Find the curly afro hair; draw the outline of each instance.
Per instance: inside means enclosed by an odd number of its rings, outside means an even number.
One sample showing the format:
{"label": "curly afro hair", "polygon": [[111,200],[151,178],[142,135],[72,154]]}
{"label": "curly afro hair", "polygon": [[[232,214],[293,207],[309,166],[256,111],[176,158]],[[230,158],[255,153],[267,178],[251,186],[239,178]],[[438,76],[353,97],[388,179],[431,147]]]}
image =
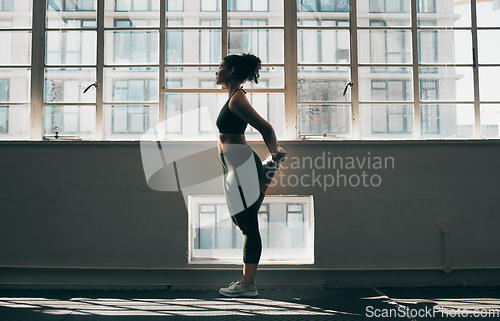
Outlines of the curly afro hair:
{"label": "curly afro hair", "polygon": [[232,78],[237,81],[242,83],[246,81],[253,82],[257,84],[260,76],[259,71],[261,68],[261,62],[260,58],[252,54],[245,54],[240,55],[229,55],[223,58],[224,62],[229,70],[234,66],[234,71],[231,75]]}

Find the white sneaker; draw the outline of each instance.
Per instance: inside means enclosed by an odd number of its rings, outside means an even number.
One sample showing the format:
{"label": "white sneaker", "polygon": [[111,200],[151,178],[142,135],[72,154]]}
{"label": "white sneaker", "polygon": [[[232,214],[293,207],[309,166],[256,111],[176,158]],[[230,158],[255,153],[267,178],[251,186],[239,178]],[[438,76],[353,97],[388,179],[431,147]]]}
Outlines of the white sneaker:
{"label": "white sneaker", "polygon": [[248,287],[244,287],[241,285],[241,281],[235,281],[237,282],[233,282],[226,288],[221,288],[219,289],[219,293],[225,296],[230,297],[254,297],[258,295],[258,294],[255,282],[254,282],[250,285]]}

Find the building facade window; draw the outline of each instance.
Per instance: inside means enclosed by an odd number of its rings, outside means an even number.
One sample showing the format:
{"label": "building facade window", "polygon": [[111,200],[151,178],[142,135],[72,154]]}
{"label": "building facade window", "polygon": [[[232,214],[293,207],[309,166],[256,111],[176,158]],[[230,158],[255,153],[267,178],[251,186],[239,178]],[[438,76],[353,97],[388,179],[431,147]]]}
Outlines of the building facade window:
{"label": "building facade window", "polygon": [[269,11],[269,0],[227,0],[228,2],[228,11],[237,12],[262,12]]}
{"label": "building facade window", "polygon": [[297,7],[298,11],[321,12],[349,12],[349,0],[299,0]]}
{"label": "building facade window", "polygon": [[[166,0],[166,8],[168,12],[180,11],[178,12],[184,11],[184,0]],[[212,0],[206,0],[208,1],[200,0],[203,2],[209,2]],[[214,0],[216,1],[218,0]]]}
{"label": "building facade window", "polygon": [[419,13],[436,13],[436,0],[418,0],[417,3],[417,9]]}
{"label": "building facade window", "polygon": [[[115,5],[115,11],[126,11],[128,12],[133,11],[159,11],[159,0],[116,0]],[[180,1],[166,1],[174,3]]]}
{"label": "building facade window", "polygon": [[422,105],[421,108],[421,124],[422,132],[426,134],[433,134],[440,135],[440,115],[439,106],[433,105]]}
{"label": "building facade window", "polygon": [[62,2],[62,6],[61,10],[64,11],[93,11],[95,8],[96,4],[96,0],[63,0]]}
{"label": "building facade window", "polygon": [[409,122],[408,115],[409,115],[408,106],[404,105],[391,105],[373,106],[372,104],[372,114],[377,116],[372,117],[372,133],[375,134],[385,133],[396,134],[405,134],[409,132],[409,127],[408,120]]}
{"label": "building facade window", "polygon": [[398,80],[372,80],[371,83],[372,100],[379,101],[404,101],[408,100],[407,94],[409,89],[408,86],[409,82],[405,80]]}
{"label": "building facade window", "polygon": [[0,134],[8,134],[9,130],[9,107],[7,106],[0,106]]}
{"label": "building facade window", "polygon": [[200,3],[201,11],[213,11],[211,12],[221,11],[221,0],[200,0]]}
{"label": "building facade window", "polygon": [[370,12],[375,13],[405,13],[410,11],[410,1],[406,0],[370,0],[369,6]]}
{"label": "building facade window", "polygon": [[115,106],[112,110],[112,130],[111,128],[113,134],[141,134],[145,133],[148,128],[150,128],[150,115],[149,106]]}

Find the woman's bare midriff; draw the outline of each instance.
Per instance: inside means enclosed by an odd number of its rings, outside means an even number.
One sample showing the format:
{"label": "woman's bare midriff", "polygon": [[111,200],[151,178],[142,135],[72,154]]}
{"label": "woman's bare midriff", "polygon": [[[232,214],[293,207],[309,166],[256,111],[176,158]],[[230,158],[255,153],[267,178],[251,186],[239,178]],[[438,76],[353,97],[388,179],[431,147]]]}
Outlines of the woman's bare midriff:
{"label": "woman's bare midriff", "polygon": [[224,153],[224,144],[242,144],[247,145],[246,139],[244,134],[229,134],[219,133],[218,148],[220,153]]}

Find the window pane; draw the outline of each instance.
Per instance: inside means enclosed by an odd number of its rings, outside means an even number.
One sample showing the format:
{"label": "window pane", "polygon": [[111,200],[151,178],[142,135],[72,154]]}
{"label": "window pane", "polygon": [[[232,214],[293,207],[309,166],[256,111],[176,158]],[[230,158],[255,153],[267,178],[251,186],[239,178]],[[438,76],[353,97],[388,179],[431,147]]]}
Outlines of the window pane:
{"label": "window pane", "polygon": [[0,65],[31,65],[31,41],[32,37],[31,32],[19,31],[0,31],[0,43],[2,47],[0,51]]}
{"label": "window pane", "polygon": [[158,125],[159,115],[159,109],[158,105],[105,105],[103,109],[104,135],[104,139],[140,139],[143,134],[151,128]]}
{"label": "window pane", "polygon": [[0,102],[18,102],[25,103],[30,101],[31,69],[29,68],[0,68]]}
{"label": "window pane", "polygon": [[492,1],[477,1],[476,5],[477,15],[477,27],[500,27],[500,5],[498,0],[494,0]]}
{"label": "window pane", "polygon": [[498,42],[500,38],[500,30],[477,30],[478,38],[478,47],[479,63],[484,64],[500,64],[500,58],[498,50],[499,49]]}
{"label": "window pane", "polygon": [[411,26],[410,0],[357,0],[358,26],[370,26],[371,21],[375,20],[383,22],[388,26]]}
{"label": "window pane", "polygon": [[351,109],[350,105],[315,105],[298,104],[298,135],[338,135],[342,137],[351,137]]}
{"label": "window pane", "polygon": [[[30,105],[2,105],[0,108],[0,140],[14,140],[18,139],[29,140],[30,138]],[[3,85],[1,79],[0,81],[0,85]],[[0,95],[5,94],[0,91]]]}
{"label": "window pane", "polygon": [[96,28],[97,25],[96,20],[96,16],[97,0],[51,0],[47,2],[47,28]]}
{"label": "window pane", "polygon": [[413,87],[412,68],[408,67],[359,67],[359,84],[358,88],[359,96],[361,101],[413,101]]}
{"label": "window pane", "polygon": [[158,53],[159,33],[156,31],[105,31],[105,64],[110,65],[143,64],[158,64]]}
{"label": "window pane", "polygon": [[479,67],[479,84],[480,100],[485,101],[500,101],[500,91],[498,85],[500,82],[500,67]]}
{"label": "window pane", "polygon": [[96,31],[48,31],[46,34],[46,65],[96,65]]}
{"label": "window pane", "polygon": [[417,0],[417,5],[418,13],[417,11],[418,26],[424,27],[428,26],[451,27],[471,27],[471,21],[470,4],[469,0],[452,1],[432,0]]}
{"label": "window pane", "polygon": [[45,68],[45,79],[44,102],[48,103],[55,102],[73,103],[84,102],[91,102],[95,103],[96,96],[96,92],[94,88],[90,88],[85,94],[83,92],[86,87],[96,81],[96,73],[95,68]]}
{"label": "window pane", "polygon": [[472,36],[471,31],[463,30],[454,31],[446,30],[418,30],[419,52],[419,62],[423,64],[445,63],[448,64],[472,64]]}
{"label": "window pane", "polygon": [[207,0],[201,2],[201,11],[220,11],[221,5],[221,0]]}
{"label": "window pane", "polygon": [[298,63],[350,63],[350,38],[348,30],[298,30],[297,35]]}
{"label": "window pane", "polygon": [[423,138],[470,138],[474,137],[474,104],[442,104],[438,105],[420,105],[421,127],[421,134]]}
{"label": "window pane", "polygon": [[500,133],[499,129],[500,123],[500,105],[496,104],[482,104],[480,108],[481,135],[482,138],[500,138]]}
{"label": "window pane", "polygon": [[280,64],[284,63],[284,49],[283,30],[257,29],[259,30],[228,30],[228,54],[234,54],[251,53],[259,57],[263,63],[273,63]]}
{"label": "window pane", "polygon": [[351,90],[347,90],[346,95],[343,97],[343,91],[346,85],[350,80],[350,67],[298,67],[298,100],[303,102],[322,101],[334,101],[345,102],[350,101],[350,94]]}
{"label": "window pane", "polygon": [[205,0],[196,2],[196,6],[191,3],[183,7],[183,1],[181,0],[171,1],[173,0],[167,0],[166,25],[169,26],[179,26],[198,27],[203,25],[204,21],[209,20],[212,26],[217,27],[221,27],[221,0]]}
{"label": "window pane", "polygon": [[423,101],[471,101],[474,99],[473,86],[473,75],[472,68],[466,67],[419,67],[420,89],[420,99]]}
{"label": "window pane", "polygon": [[117,21],[124,21],[128,22],[127,27],[159,27],[159,0],[107,0],[105,3],[105,28],[118,27]]}
{"label": "window pane", "polygon": [[423,13],[435,13],[436,11],[436,0],[417,0],[417,12],[418,14]]}
{"label": "window pane", "polygon": [[252,10],[252,0],[245,0],[247,1],[241,0],[228,0],[228,11],[248,11]]}
{"label": "window pane", "polygon": [[[199,63],[210,64],[219,63],[222,55],[221,50],[222,43],[221,36],[221,30],[166,30],[166,64],[197,64]],[[189,50],[184,50],[184,44],[188,49]]]}
{"label": "window pane", "polygon": [[245,0],[241,1],[231,0],[228,3],[228,26],[235,27],[252,25],[275,26],[283,26],[284,22],[283,0],[275,0],[271,1],[265,0]]}
{"label": "window pane", "polygon": [[165,95],[165,109],[167,139],[194,140],[211,140],[215,139],[218,131],[215,124],[219,111],[228,99],[227,94],[207,93],[196,94],[190,93],[186,94],[182,93],[169,93]]}
{"label": "window pane", "polygon": [[316,0],[297,0],[297,20],[298,26],[326,26],[349,27],[349,1],[345,0],[329,0],[320,2]]}
{"label": "window pane", "polygon": [[257,84],[248,81],[243,84],[244,88],[284,88],[284,67],[262,67],[259,72],[260,77],[259,78],[259,83]]}
{"label": "window pane", "polygon": [[159,88],[158,79],[158,68],[104,68],[104,82],[103,93],[105,102],[158,102],[158,92]]}
{"label": "window pane", "polygon": [[7,28],[31,28],[32,21],[32,0],[4,0],[0,2],[0,29]]}
{"label": "window pane", "polygon": [[[169,11],[184,11],[184,0],[166,0],[166,10]],[[204,0],[203,2],[205,2]]]}
{"label": "window pane", "polygon": [[51,136],[56,135],[63,135],[78,136],[83,139],[90,139],[95,138],[95,132],[96,106],[44,106],[44,135]]}
{"label": "window pane", "polygon": [[180,88],[179,82],[183,83],[182,84],[182,88],[186,89],[187,88],[191,89],[204,88],[217,88],[217,85],[215,83],[215,72],[219,69],[216,67],[175,67],[173,68],[166,68],[165,73],[166,77],[165,88],[169,89],[176,88]]}
{"label": "window pane", "polygon": [[395,63],[400,64],[404,63],[411,64],[412,62],[411,54],[412,50],[411,41],[411,32],[402,30],[360,30],[358,33],[358,51],[359,63],[376,63],[381,64],[390,63],[388,64]]}
{"label": "window pane", "polygon": [[360,104],[360,122],[361,138],[371,139],[372,138],[388,139],[407,138],[413,137],[413,105],[370,105]]}
{"label": "window pane", "polygon": [[[221,108],[226,102],[228,98],[228,94],[206,93],[168,93],[165,95],[166,117],[166,123],[167,139],[180,140],[217,140],[218,129],[215,124]],[[278,138],[283,136],[284,124],[284,98],[282,93],[248,93],[247,97],[250,103],[253,107],[261,116],[272,124]],[[261,134],[254,128],[248,124],[245,134],[249,140],[262,140]]]}

